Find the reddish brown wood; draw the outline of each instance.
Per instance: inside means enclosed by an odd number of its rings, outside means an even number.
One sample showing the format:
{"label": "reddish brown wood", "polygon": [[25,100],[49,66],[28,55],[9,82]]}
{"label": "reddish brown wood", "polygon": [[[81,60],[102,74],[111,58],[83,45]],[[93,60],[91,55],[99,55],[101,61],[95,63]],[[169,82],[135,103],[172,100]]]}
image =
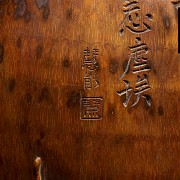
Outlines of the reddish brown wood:
{"label": "reddish brown wood", "polygon": [[[180,111],[179,107],[180,97],[180,73],[179,69],[180,61],[177,51],[177,10],[170,0],[157,1],[153,0],[139,1],[141,8],[141,14],[150,13],[154,16],[151,25],[152,31],[141,36],[143,40],[150,47],[148,56],[152,67],[149,77],[151,88],[150,94],[153,102],[150,108],[144,105],[143,99],[136,108],[126,108],[122,105],[124,99],[116,95],[116,91],[123,88],[124,84],[117,79],[123,72],[123,67],[127,60],[129,52],[128,47],[134,43],[135,35],[128,32],[122,37],[119,36],[120,24],[124,16],[122,9],[123,0],[55,0],[47,2],[42,0],[22,0],[19,4],[10,0],[0,0],[0,134],[0,180],[28,180],[37,179],[37,173],[38,169],[35,163],[36,158],[40,157],[42,161],[42,180],[95,179],[110,179],[115,180],[124,179],[180,179]],[[99,69],[98,74],[100,82],[100,88],[92,95],[104,97],[104,106],[103,119],[99,121],[80,121],[80,96],[92,96],[83,90],[83,77],[84,73],[82,69],[83,53],[86,47],[99,49]]]}

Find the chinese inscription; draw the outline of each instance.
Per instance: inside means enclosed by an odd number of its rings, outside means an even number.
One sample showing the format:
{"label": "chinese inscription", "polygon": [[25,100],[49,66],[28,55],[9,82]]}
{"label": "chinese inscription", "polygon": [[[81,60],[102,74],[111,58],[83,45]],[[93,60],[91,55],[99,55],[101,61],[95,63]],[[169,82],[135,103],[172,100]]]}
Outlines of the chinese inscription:
{"label": "chinese inscription", "polygon": [[[129,57],[124,73],[119,77],[120,81],[122,78],[125,86],[125,90],[117,91],[118,96],[125,96],[125,100],[122,104],[126,107],[133,107],[137,105],[141,99],[144,99],[146,103],[150,108],[151,104],[151,97],[147,94],[150,89],[150,85],[148,79],[148,73],[151,69],[147,55],[148,53],[148,47],[146,43],[144,43],[140,37],[136,37],[135,40],[135,44],[131,46],[129,46],[130,54],[129,52]],[[143,22],[140,21],[140,7],[137,0],[131,1],[133,0],[125,0],[125,4],[123,6],[123,11],[125,15],[125,17],[122,24],[122,28],[119,35],[123,36],[125,27],[130,32],[139,35],[151,31],[151,27],[147,24]],[[131,82],[125,79],[124,80],[125,76],[130,72],[136,76],[136,80],[133,87]],[[149,20],[152,20],[152,15],[150,14],[146,14]]]}
{"label": "chinese inscription", "polygon": [[93,98],[89,97],[91,98],[82,98],[81,109],[81,119],[84,120],[98,120],[102,119],[102,114],[103,108],[102,110],[103,104],[103,99],[101,98],[95,97],[97,98]]}
{"label": "chinese inscription", "polygon": [[[84,51],[84,57],[82,69],[84,70],[84,90],[91,93],[92,94],[100,85],[98,77],[97,72],[99,68],[98,57],[99,53],[99,49],[94,48],[92,51],[87,47]],[[104,98],[92,96],[94,97],[82,97],[81,99],[80,116],[81,120],[101,120],[103,115],[103,99]]]}
{"label": "chinese inscription", "polygon": [[97,49],[93,49],[92,54],[92,58],[90,57],[90,53],[91,53],[89,49],[88,48],[84,50],[84,56],[83,69],[85,69],[84,84],[84,90],[93,90],[99,87],[99,83],[97,75],[97,71],[99,67],[99,65],[97,59],[98,54],[99,50]]}
{"label": "chinese inscription", "polygon": [[[125,15],[124,20],[122,22],[122,27],[120,31],[120,35],[123,36],[125,29],[126,29],[133,33],[138,34],[142,34],[151,31],[151,29],[150,25],[144,22],[141,23],[141,19],[142,17],[140,15],[140,7],[138,1],[139,0],[125,0],[125,3],[123,5],[123,11]],[[146,14],[146,17],[150,22],[153,18],[151,14]]]}

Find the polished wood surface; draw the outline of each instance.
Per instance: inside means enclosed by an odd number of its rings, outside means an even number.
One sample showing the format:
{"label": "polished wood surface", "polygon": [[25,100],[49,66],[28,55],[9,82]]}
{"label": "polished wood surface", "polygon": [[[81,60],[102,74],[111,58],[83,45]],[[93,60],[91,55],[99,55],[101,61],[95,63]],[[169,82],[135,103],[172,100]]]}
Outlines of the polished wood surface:
{"label": "polished wood surface", "polygon": [[[34,179],[59,180],[80,179],[84,180],[99,179],[117,180],[136,179],[176,179],[180,179],[180,110],[179,106],[180,98],[180,59],[178,55],[178,16],[175,4],[170,0],[139,0],[142,14],[150,13],[154,19],[150,22],[151,31],[145,34],[140,35],[142,41],[146,43],[149,49],[148,58],[152,68],[148,75],[151,88],[149,92],[152,99],[152,104],[149,108],[143,99],[134,108],[125,108],[123,104],[124,98],[117,95],[116,91],[124,89],[123,81],[118,79],[123,72],[129,53],[129,46],[134,45],[136,34],[126,31],[121,38],[120,33],[120,25],[124,18],[123,7],[124,0],[71,0],[20,0],[0,0],[0,129],[0,180],[30,180]],[[84,90],[84,69],[82,69],[84,56],[84,50],[88,47],[91,51],[94,47],[99,49],[97,74],[99,79],[99,86],[93,93]],[[83,96],[103,97],[103,115],[102,120],[92,121],[80,120],[80,101]],[[129,75],[130,80],[132,75]]]}

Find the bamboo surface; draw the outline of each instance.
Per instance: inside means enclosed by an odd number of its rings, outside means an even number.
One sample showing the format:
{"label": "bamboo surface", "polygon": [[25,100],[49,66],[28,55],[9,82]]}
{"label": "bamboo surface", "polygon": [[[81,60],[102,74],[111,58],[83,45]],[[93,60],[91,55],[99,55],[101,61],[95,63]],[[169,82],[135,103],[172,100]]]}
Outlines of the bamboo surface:
{"label": "bamboo surface", "polygon": [[[121,24],[125,16],[123,12],[124,0],[48,0],[26,0],[16,1],[0,0],[0,180],[30,180],[34,179],[51,180],[105,180],[152,179],[163,180],[180,179],[180,111],[179,107],[180,97],[180,58],[178,54],[178,18],[177,9],[171,0],[139,0],[140,15],[144,17],[149,12],[153,18],[150,24],[151,30],[146,33],[137,35],[126,30],[120,37]],[[152,69],[148,74],[150,88],[148,92],[152,99],[152,104],[149,108],[143,99],[133,108],[123,106],[124,98],[117,95],[116,91],[124,89],[126,85],[118,78],[122,75],[130,53],[129,47],[135,44],[135,37],[139,37],[148,47],[148,59]],[[97,74],[100,86],[91,92],[84,89],[84,71],[83,67],[84,51],[87,47],[92,50],[94,47],[99,49]],[[82,97],[99,97],[103,98],[102,107],[102,120],[80,120]],[[126,78],[134,81],[135,76],[131,73]],[[146,20],[141,18],[141,23]]]}

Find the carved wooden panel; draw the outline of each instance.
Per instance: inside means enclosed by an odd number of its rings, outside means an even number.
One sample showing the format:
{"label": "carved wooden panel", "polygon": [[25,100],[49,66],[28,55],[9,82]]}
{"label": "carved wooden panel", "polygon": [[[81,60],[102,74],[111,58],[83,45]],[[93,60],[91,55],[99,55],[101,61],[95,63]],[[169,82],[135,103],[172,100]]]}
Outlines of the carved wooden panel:
{"label": "carved wooden panel", "polygon": [[179,1],[162,0],[42,0],[0,0],[0,139],[0,180],[30,180],[35,179],[40,180],[69,180],[73,179],[92,180],[107,179],[111,180],[142,179],[180,179],[180,110],[179,106],[180,98],[180,59],[178,53],[178,15]]}

